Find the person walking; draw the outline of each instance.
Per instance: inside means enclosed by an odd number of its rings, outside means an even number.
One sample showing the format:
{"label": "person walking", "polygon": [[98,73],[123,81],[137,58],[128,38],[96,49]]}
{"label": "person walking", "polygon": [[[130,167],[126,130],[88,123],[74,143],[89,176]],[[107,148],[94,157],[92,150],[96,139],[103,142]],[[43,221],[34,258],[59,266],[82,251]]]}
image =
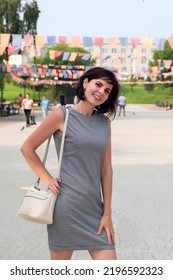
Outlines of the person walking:
{"label": "person walking", "polygon": [[19,94],[18,98],[18,102],[21,109],[23,100],[22,94]]}
{"label": "person walking", "polygon": [[169,104],[167,96],[164,101],[164,110],[167,111],[168,109]]}
{"label": "person walking", "polygon": [[[53,260],[70,260],[74,250],[87,250],[93,260],[116,260],[115,238],[111,211],[112,187],[113,173],[111,159],[111,128],[110,121],[115,118],[117,99],[119,92],[119,84],[113,72],[101,67],[94,67],[84,73],[81,77],[77,86],[76,93],[80,101],[77,104],[70,107],[60,106],[50,113],[41,125],[26,139],[21,148],[23,155],[31,168],[44,183],[46,191],[51,191],[58,194],[54,211],[54,219],[53,224],[47,226],[50,257]],[[64,125],[66,110],[69,110],[69,114],[61,170],[61,174],[59,178],[54,178],[41,161],[35,150],[43,143],[53,134],[57,155],[59,154],[60,143]]]}
{"label": "person walking", "polygon": [[32,99],[31,98],[29,93],[27,93],[26,96],[27,97],[23,99],[22,103],[22,107],[23,107],[26,119],[26,127],[29,127],[30,125],[30,119],[31,111],[33,115],[34,113],[34,108],[33,103],[34,103]]}
{"label": "person walking", "polygon": [[45,119],[48,114],[48,112],[50,109],[50,102],[46,95],[44,95],[42,100],[41,103],[42,111],[43,115],[43,119],[44,117]]}
{"label": "person walking", "polygon": [[75,95],[73,100],[73,104],[76,105],[79,101],[78,97],[76,96],[78,95]]}
{"label": "person walking", "polygon": [[66,99],[63,93],[60,95],[60,102],[61,106],[67,105],[66,104]]}
{"label": "person walking", "polygon": [[122,115],[121,114],[121,110],[123,110],[123,115],[126,116],[125,112],[126,102],[126,98],[123,94],[122,92],[121,94],[118,98],[119,112],[118,116]]}

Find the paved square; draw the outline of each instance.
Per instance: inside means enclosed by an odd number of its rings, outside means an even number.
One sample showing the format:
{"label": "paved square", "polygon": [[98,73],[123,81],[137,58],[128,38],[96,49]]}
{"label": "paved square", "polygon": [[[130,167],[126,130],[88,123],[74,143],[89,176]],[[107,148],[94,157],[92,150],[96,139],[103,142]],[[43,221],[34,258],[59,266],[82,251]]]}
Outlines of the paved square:
{"label": "paved square", "polygon": [[[112,123],[112,158],[114,173],[113,204],[113,218],[116,236],[118,259],[150,259],[173,259],[173,141],[173,110],[169,111],[165,111],[152,105],[128,105],[126,117],[121,116],[116,118]],[[25,139],[39,124],[42,120],[42,115],[41,111],[36,111],[36,118],[37,125],[20,130],[25,123],[25,119],[24,115],[6,117],[0,118],[0,184],[1,190],[0,219],[1,223],[0,230],[0,260],[6,260],[15,259],[17,260],[28,259],[38,260],[45,259],[49,259],[46,226],[32,223],[23,220],[16,215],[18,208],[23,197],[23,192],[17,188],[24,184],[32,184],[36,181],[36,177],[28,167],[20,151],[20,146]],[[54,146],[52,141],[47,164],[52,173],[56,175],[56,156]],[[73,254],[73,259],[90,259],[88,252],[78,251]],[[44,149],[44,145],[38,151],[42,156]]]}

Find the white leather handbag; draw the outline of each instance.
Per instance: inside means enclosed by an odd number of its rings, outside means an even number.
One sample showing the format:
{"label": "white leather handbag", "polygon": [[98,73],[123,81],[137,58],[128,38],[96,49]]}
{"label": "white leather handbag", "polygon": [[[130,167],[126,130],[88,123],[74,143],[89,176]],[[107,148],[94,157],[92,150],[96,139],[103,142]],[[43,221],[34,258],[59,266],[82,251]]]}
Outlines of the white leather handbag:
{"label": "white leather handbag", "polygon": [[[28,191],[25,193],[23,201],[17,213],[18,215],[24,219],[34,222],[42,224],[52,224],[53,222],[53,218],[54,208],[57,196],[57,194],[54,194],[52,191],[40,190],[39,185],[40,179],[39,177],[35,185],[36,186],[26,187],[20,187]],[[69,111],[66,107],[66,115],[63,133],[61,143],[59,156],[58,167],[58,171],[57,178],[58,176],[59,178],[62,159],[64,144],[66,132]],[[45,165],[46,160],[50,143],[51,137],[48,140],[43,160],[43,164]]]}

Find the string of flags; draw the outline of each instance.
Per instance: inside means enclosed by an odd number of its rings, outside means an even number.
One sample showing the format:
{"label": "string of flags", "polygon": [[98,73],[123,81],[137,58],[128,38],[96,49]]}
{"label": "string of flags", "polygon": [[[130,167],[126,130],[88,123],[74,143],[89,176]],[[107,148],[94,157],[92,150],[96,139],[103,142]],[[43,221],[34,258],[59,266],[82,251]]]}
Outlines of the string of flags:
{"label": "string of flags", "polygon": [[[115,46],[119,44],[124,47],[131,45],[132,49],[137,48],[138,45],[142,45],[145,48],[154,48],[158,50],[163,50],[165,41],[168,41],[172,50],[173,48],[173,38],[169,37],[168,39],[162,38],[154,38],[148,37],[142,38],[134,37],[130,38],[126,37],[109,37],[105,38],[101,37],[71,37],[69,38],[65,36],[52,36],[12,34],[0,34],[0,57],[8,47],[8,55],[17,54],[21,49],[23,54],[31,54],[31,56],[38,57],[40,56],[45,57],[48,53],[51,60],[61,56],[62,61],[74,62],[78,56],[84,60],[95,59],[103,59],[104,62],[112,60],[137,59],[150,59],[146,56],[142,55],[135,56],[133,53],[127,56],[118,56],[115,54],[102,54],[97,56],[93,54],[76,52],[64,52],[57,50],[51,49],[56,43],[72,45],[70,47],[91,47],[96,46],[101,47],[105,45]],[[91,66],[77,65],[73,66],[67,65],[57,65],[51,64],[47,65],[33,64],[29,65],[29,64],[19,66],[7,64],[0,64],[0,68],[3,72],[7,72],[15,82],[23,84],[29,83],[29,84],[34,85],[43,83],[52,85],[59,84],[70,83],[68,84],[76,83],[80,76]],[[173,70],[171,66],[172,60],[165,60],[158,59],[158,65],[153,67],[137,69],[137,75],[148,75],[159,76],[164,69],[171,69],[171,71],[167,73],[162,73],[163,77],[166,78],[173,75]],[[116,66],[118,67],[105,67],[113,71],[117,76],[126,72],[126,67]]]}
{"label": "string of flags", "polygon": [[165,42],[167,39],[172,50],[173,48],[173,37],[165,38],[161,38],[143,37],[145,38],[133,37],[130,38],[126,37],[106,37],[108,38],[100,37],[78,37],[74,36],[69,38],[65,36],[49,36],[37,35],[23,34],[25,35],[19,34],[8,34],[2,33],[4,34],[0,34],[0,54],[1,56],[8,47],[8,53],[9,55],[19,50],[25,50],[29,52],[33,51],[32,46],[34,46],[34,55],[37,57],[40,51],[45,45],[49,47],[53,46],[58,43],[66,45],[70,45],[72,47],[82,47],[86,48],[96,46],[101,47],[105,45],[105,44],[111,46],[115,46],[119,44],[123,47],[127,47],[130,44],[132,48],[136,48],[139,44],[144,48],[153,49],[153,45],[156,50],[163,50]]}
{"label": "string of flags", "polygon": [[[42,84],[52,85],[61,84],[69,84],[71,85],[77,83],[79,79],[84,73],[85,71],[89,70],[92,66],[77,65],[73,66],[67,65],[57,65],[51,64],[47,65],[35,64],[29,65],[29,64],[17,66],[17,65],[4,64],[0,64],[0,70],[9,74],[14,82],[21,84],[28,84],[34,86]],[[162,70],[170,65],[170,61],[167,61],[167,64],[163,67],[156,66],[152,67],[148,67],[148,69],[143,68],[137,74],[139,77],[144,76],[157,76],[161,75]],[[118,79],[119,76],[124,74],[126,69],[123,69],[126,67],[122,67],[117,68],[113,67],[104,67],[114,72]],[[173,65],[170,72],[162,73],[162,77],[166,78],[170,76],[173,77]],[[139,81],[135,83],[150,83],[145,81]],[[157,83],[169,83],[169,81],[165,81],[161,82],[160,81]],[[125,81],[120,81],[120,83],[129,83],[131,82]],[[160,59],[158,66],[161,62]]]}

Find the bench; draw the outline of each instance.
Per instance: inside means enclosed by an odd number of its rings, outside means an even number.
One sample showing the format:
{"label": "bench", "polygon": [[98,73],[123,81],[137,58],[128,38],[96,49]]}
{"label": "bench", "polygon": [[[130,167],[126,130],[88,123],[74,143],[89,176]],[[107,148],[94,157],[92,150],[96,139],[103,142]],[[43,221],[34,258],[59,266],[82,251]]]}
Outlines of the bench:
{"label": "bench", "polygon": [[9,114],[9,113],[6,109],[3,103],[0,103],[0,116],[3,117],[10,115]]}
{"label": "bench", "polygon": [[8,111],[9,115],[14,115],[19,114],[20,110],[20,104],[17,102],[11,102],[7,105],[6,110]]}

